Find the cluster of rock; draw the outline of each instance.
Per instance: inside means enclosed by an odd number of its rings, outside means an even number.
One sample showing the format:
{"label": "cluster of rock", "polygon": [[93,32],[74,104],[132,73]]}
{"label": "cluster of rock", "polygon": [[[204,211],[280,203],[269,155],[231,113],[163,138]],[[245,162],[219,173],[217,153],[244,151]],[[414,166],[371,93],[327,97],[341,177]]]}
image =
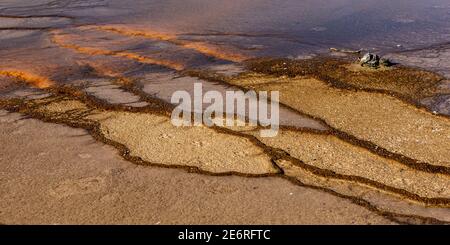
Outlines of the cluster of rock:
{"label": "cluster of rock", "polygon": [[366,66],[372,68],[380,68],[378,67],[383,66],[387,67],[392,65],[392,63],[388,60],[390,59],[381,58],[379,55],[370,53],[366,53],[363,57],[359,59],[359,62],[361,66]]}

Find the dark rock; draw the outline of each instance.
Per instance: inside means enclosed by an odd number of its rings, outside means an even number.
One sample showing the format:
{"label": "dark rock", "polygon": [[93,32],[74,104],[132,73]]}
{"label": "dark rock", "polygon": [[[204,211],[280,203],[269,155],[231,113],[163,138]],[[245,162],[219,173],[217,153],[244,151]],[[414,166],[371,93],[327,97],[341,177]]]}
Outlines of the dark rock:
{"label": "dark rock", "polygon": [[362,66],[366,66],[374,68],[378,68],[380,64],[380,58],[378,55],[370,53],[366,53],[360,60],[361,67]]}
{"label": "dark rock", "polygon": [[383,66],[388,67],[393,65],[393,64],[390,60],[385,58],[381,58],[378,55],[370,53],[366,53],[363,57],[359,59],[359,62],[361,66],[365,66],[373,68],[378,68],[381,66]]}

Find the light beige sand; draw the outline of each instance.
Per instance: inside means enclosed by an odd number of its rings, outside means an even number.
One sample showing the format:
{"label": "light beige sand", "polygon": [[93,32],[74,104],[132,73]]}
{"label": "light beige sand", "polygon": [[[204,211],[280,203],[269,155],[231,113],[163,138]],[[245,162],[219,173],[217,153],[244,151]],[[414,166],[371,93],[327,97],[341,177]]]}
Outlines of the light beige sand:
{"label": "light beige sand", "polygon": [[174,127],[171,123],[169,118],[155,115],[130,113],[113,113],[105,120],[100,121],[101,125],[101,130],[105,137],[125,145],[131,151],[131,155],[140,157],[146,161],[168,165],[179,165],[194,166],[206,171],[217,173],[226,172],[236,172],[250,174],[261,174],[276,173],[277,169],[272,164],[270,158],[263,151],[248,140],[244,138],[219,133],[211,129],[204,126],[194,127]]}

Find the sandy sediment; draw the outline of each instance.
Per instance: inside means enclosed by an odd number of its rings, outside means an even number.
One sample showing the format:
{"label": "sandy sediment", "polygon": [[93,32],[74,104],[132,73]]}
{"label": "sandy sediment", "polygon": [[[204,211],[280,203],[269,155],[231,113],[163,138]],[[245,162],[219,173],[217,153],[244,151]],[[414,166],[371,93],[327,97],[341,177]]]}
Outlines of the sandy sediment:
{"label": "sandy sediment", "polygon": [[276,173],[277,169],[273,165],[270,158],[260,149],[246,139],[219,133],[211,129],[204,126],[194,127],[181,127],[177,128],[172,125],[169,118],[160,116],[142,114],[122,113],[112,113],[108,119],[100,122],[101,126],[100,129],[107,138],[125,145],[130,150],[130,154],[134,156],[138,156],[144,160],[158,163],[166,165],[183,165],[197,167],[203,170],[216,173],[231,172],[237,172],[247,174],[263,174]]}
{"label": "sandy sediment", "polygon": [[136,165],[120,158],[113,147],[97,142],[85,130],[24,118],[19,114],[0,111],[0,141],[3,146],[0,150],[0,197],[0,223],[5,224],[262,224],[393,224],[389,220],[349,201],[318,190],[293,185],[288,181],[278,178],[244,178],[236,176],[224,176],[220,177],[189,173],[175,169],[167,169]]}

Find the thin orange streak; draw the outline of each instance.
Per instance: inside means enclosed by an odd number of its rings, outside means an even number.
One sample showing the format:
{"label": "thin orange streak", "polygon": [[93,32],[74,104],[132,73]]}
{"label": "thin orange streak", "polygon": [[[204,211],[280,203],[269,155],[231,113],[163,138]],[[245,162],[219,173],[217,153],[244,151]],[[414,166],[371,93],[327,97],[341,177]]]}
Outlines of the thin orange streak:
{"label": "thin orange streak", "polygon": [[158,65],[168,67],[175,70],[183,70],[184,66],[183,64],[168,60],[157,59],[149,57],[139,55],[134,53],[128,52],[118,51],[114,51],[103,49],[79,46],[80,45],[70,44],[66,43],[62,37],[54,32],[52,38],[52,42],[61,47],[74,50],[80,53],[91,55],[103,55],[121,57],[137,61],[141,63]]}
{"label": "thin orange streak", "polygon": [[123,35],[130,36],[139,36],[151,39],[169,42],[175,45],[180,46],[184,48],[194,50],[205,55],[210,56],[221,59],[236,62],[241,62],[250,58],[250,57],[244,55],[239,53],[236,53],[224,50],[216,46],[211,45],[204,42],[197,42],[181,40],[177,39],[176,35],[169,34],[156,32],[148,30],[144,31],[136,30],[132,30],[128,28],[124,27],[114,26],[96,26],[95,29],[106,31],[113,32]]}
{"label": "thin orange streak", "polygon": [[10,71],[0,71],[0,75],[1,75],[14,78],[25,82],[34,86],[38,88],[47,88],[54,84],[52,81],[47,78],[30,73],[29,72],[19,71],[14,70],[14,71],[8,70]]}

